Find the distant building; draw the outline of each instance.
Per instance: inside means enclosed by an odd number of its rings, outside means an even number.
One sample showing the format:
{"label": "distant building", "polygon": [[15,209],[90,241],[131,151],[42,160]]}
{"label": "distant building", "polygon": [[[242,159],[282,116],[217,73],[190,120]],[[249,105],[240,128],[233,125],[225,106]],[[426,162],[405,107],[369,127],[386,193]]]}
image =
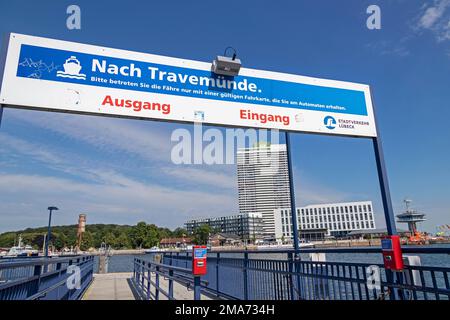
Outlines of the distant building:
{"label": "distant building", "polygon": [[161,248],[184,248],[188,246],[193,244],[193,242],[191,238],[181,237],[183,238],[165,238],[161,239],[159,246]]}
{"label": "distant building", "polygon": [[[302,238],[302,230],[310,232],[313,230],[326,230],[325,235],[330,236],[344,236],[354,230],[368,230],[375,229],[375,224],[372,201],[363,201],[361,202],[352,202],[311,205],[297,208],[298,225],[300,232],[300,238]],[[286,240],[293,239],[292,217],[290,208],[274,209],[275,225],[275,236],[276,240]]]}
{"label": "distant building", "polygon": [[273,238],[275,234],[274,209],[290,207],[290,192],[286,145],[274,144],[259,144],[257,147],[238,149],[237,154],[237,174],[238,180],[239,210],[241,214],[253,212],[261,212],[263,217],[265,237]]}
{"label": "distant building", "polygon": [[425,216],[427,215],[425,214],[417,211],[410,208],[410,204],[412,201],[408,199],[405,199],[404,202],[406,206],[406,210],[402,213],[396,215],[398,224],[399,223],[406,223],[408,226],[409,231],[411,235],[415,235],[418,232],[417,227],[417,223],[420,222],[426,221]]}
{"label": "distant building", "polygon": [[186,222],[185,225],[188,234],[193,234],[196,228],[202,225],[209,225],[215,234],[216,233],[233,234],[243,241],[252,242],[263,238],[263,217],[261,213],[245,213],[247,214],[242,214],[230,216],[217,217],[197,219],[191,220]]}
{"label": "distant building", "polygon": [[214,247],[223,246],[238,246],[242,244],[242,239],[238,236],[234,234],[221,233],[217,233],[209,237],[209,244]]}

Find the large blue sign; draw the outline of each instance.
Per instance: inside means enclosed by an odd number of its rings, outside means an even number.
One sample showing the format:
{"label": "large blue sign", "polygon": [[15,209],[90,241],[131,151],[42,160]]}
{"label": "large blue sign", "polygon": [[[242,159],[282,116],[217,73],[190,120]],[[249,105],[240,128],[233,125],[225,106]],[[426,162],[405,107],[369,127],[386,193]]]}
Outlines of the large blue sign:
{"label": "large blue sign", "polygon": [[218,76],[207,71],[110,57],[22,44],[20,50],[19,62],[16,76],[41,80],[73,83],[91,86],[113,88],[216,100],[308,110],[354,115],[368,115],[364,91],[360,91],[320,86],[246,76],[228,77]]}

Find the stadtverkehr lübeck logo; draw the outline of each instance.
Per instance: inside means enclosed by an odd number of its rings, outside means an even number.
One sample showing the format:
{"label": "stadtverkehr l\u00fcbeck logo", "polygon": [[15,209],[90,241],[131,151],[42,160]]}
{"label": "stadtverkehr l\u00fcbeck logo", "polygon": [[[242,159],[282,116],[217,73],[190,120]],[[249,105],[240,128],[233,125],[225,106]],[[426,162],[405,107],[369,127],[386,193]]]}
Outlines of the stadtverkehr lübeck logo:
{"label": "stadtverkehr l\u00fcbeck logo", "polygon": [[325,128],[331,129],[329,130],[335,129],[336,125],[336,119],[335,121],[334,117],[330,116],[326,116],[324,119],[324,125],[327,127]]}
{"label": "stadtverkehr l\u00fcbeck logo", "polygon": [[77,56],[70,56],[65,62],[63,65],[64,71],[61,70],[57,71],[57,77],[62,77],[66,78],[79,79],[86,80],[86,75],[80,73],[82,67],[79,61],[76,57]]}

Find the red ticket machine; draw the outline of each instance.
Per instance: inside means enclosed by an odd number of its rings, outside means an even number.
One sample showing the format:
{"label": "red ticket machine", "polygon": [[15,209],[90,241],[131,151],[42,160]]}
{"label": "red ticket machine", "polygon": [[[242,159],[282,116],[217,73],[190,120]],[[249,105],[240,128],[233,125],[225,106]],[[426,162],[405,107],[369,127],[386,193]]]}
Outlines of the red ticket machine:
{"label": "red ticket machine", "polygon": [[393,235],[385,237],[381,241],[382,251],[384,264],[386,269],[390,269],[392,271],[402,271],[404,267],[403,262],[402,252],[400,242],[400,237],[397,235]]}
{"label": "red ticket machine", "polygon": [[193,249],[193,255],[192,253],[193,261],[192,269],[194,275],[205,275],[207,272],[207,247],[205,246],[194,246]]}

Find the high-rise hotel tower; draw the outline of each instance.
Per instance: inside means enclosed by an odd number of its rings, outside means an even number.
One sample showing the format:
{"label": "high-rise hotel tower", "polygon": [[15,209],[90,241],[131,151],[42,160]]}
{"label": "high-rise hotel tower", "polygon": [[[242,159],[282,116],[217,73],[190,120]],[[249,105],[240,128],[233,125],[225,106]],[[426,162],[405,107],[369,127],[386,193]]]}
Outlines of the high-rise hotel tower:
{"label": "high-rise hotel tower", "polygon": [[238,149],[237,154],[237,174],[238,178],[239,210],[241,214],[258,212],[263,214],[264,232],[266,238],[275,237],[275,229],[274,210],[282,208],[290,207],[290,198],[289,177],[286,145],[261,143],[251,148]]}

